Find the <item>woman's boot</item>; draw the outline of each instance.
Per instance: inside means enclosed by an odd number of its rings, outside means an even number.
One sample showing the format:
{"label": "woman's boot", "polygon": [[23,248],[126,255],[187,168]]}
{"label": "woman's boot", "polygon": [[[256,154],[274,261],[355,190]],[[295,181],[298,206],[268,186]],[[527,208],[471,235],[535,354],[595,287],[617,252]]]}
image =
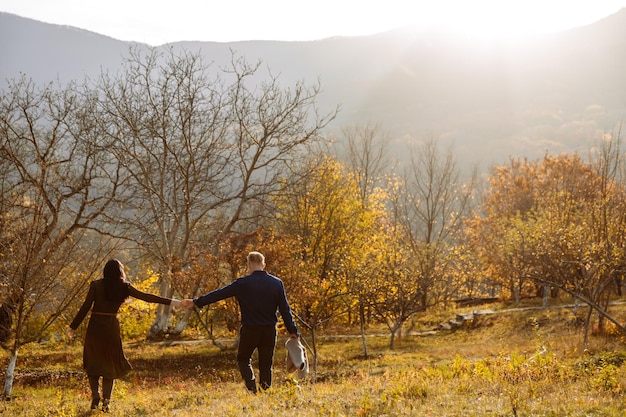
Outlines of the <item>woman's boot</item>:
{"label": "woman's boot", "polygon": [[92,398],[91,407],[89,407],[93,410],[97,409],[100,401],[100,397],[99,395],[97,396],[93,396]]}

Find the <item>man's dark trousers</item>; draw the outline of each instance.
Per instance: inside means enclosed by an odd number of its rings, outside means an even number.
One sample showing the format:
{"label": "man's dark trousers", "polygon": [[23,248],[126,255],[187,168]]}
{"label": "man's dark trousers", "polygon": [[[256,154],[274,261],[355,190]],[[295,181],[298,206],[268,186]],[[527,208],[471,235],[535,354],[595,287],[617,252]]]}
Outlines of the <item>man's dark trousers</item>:
{"label": "man's dark trousers", "polygon": [[240,338],[237,359],[240,372],[248,389],[255,393],[257,389],[254,374],[251,364],[252,354],[256,348],[258,352],[259,382],[260,388],[264,390],[269,388],[272,383],[272,369],[274,352],[277,334],[275,326],[249,326],[243,325],[240,330]]}

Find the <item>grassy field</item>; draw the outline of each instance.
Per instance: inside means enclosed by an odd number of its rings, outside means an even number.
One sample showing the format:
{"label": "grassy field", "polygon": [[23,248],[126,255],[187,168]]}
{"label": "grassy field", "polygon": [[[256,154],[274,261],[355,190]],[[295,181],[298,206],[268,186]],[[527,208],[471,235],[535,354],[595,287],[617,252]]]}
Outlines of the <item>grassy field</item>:
{"label": "grassy field", "polygon": [[[222,352],[208,343],[157,344],[139,343],[127,345],[126,352],[135,369],[126,379],[117,381],[113,395],[111,415],[120,416],[499,416],[626,416],[626,347],[620,335],[593,336],[588,350],[583,350],[581,320],[569,309],[546,309],[481,315],[461,329],[422,336],[404,334],[393,350],[388,349],[389,337],[368,337],[369,358],[362,358],[360,338],[321,338],[318,371],[299,383],[284,371],[284,337],[279,340],[275,361],[274,387],[255,396],[246,391],[236,368],[234,351]],[[81,345],[26,346],[20,354],[12,400],[0,402],[0,416],[85,416],[102,414],[89,411],[89,391],[81,367]],[[431,329],[439,322],[455,316],[449,311],[423,321],[414,331]],[[383,329],[370,329],[370,334],[379,333]],[[3,373],[7,360],[6,354],[1,367]]]}

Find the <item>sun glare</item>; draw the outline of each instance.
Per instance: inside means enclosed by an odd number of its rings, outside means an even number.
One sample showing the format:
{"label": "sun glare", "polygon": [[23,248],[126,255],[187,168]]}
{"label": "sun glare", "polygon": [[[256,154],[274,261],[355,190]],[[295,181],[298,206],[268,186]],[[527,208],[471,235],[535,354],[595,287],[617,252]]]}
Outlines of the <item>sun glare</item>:
{"label": "sun glare", "polygon": [[413,13],[407,13],[404,19],[408,25],[426,28],[431,28],[473,37],[488,39],[496,39],[522,37],[560,31],[591,23],[595,20],[600,19],[615,11],[618,2],[613,2],[612,8],[608,4],[605,11],[598,7],[593,8],[593,2],[574,2],[562,0],[528,0],[524,1],[510,0],[442,0],[425,5],[418,1]]}

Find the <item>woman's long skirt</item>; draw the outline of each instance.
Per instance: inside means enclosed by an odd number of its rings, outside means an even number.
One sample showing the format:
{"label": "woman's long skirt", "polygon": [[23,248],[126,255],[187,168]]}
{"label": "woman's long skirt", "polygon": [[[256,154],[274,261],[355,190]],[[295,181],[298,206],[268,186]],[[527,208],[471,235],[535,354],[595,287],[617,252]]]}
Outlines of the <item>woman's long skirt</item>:
{"label": "woman's long skirt", "polygon": [[100,376],[112,379],[117,379],[126,375],[132,368],[124,354],[122,345],[119,321],[115,315],[92,314],[89,321],[86,333],[83,355],[83,366],[88,376]]}

